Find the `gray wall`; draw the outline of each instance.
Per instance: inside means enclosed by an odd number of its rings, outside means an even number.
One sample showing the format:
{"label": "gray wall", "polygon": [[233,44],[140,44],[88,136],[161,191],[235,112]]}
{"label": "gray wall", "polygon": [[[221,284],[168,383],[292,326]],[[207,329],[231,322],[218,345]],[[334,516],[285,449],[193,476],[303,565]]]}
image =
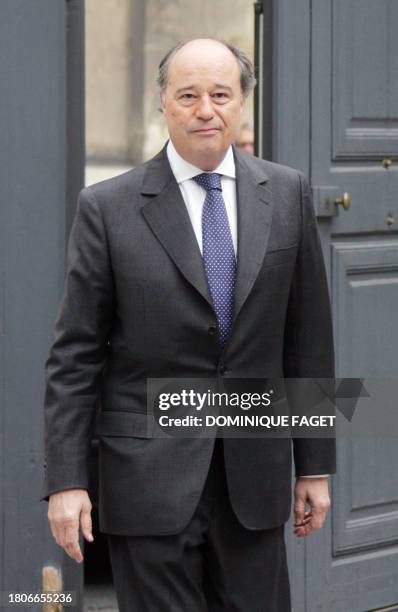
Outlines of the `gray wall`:
{"label": "gray wall", "polygon": [[[42,476],[42,411],[44,384],[43,367],[51,340],[54,321],[63,283],[65,239],[77,189],[82,176],[82,153],[73,130],[66,136],[68,123],[67,86],[77,79],[68,71],[67,52],[71,37],[76,36],[73,28],[74,16],[78,15],[82,5],[79,1],[43,0],[2,0],[0,4],[0,65],[2,90],[0,112],[0,216],[0,481],[1,485],[0,558],[0,591],[36,591],[41,589],[42,568],[48,564],[62,569],[67,589],[75,569],[63,556],[51,537],[47,519],[47,504],[39,501]],[[80,111],[81,101],[78,93],[74,99],[75,127]],[[73,157],[67,157],[67,143],[75,148]],[[73,577],[73,583],[79,585],[80,574]]]}

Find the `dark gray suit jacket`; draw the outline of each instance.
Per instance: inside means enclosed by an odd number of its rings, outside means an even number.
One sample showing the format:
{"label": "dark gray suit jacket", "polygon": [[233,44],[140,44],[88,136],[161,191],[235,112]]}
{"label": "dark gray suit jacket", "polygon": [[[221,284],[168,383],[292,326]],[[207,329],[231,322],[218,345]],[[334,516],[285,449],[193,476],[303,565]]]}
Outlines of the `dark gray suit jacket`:
{"label": "dark gray suit jacket", "polygon": [[[235,314],[231,337],[221,353],[214,330],[216,323],[198,244],[178,186],[170,168],[165,147],[155,158],[124,174],[81,190],[69,242],[64,296],[56,319],[55,337],[46,366],[45,425],[45,476],[42,499],[59,490],[88,486],[87,458],[99,399],[101,410],[99,421],[99,515],[101,531],[124,535],[176,533],[189,521],[202,491],[214,443],[213,439],[153,438],[146,428],[146,379],[168,377],[238,378],[289,377],[334,377],[334,362],[330,304],[320,243],[307,179],[297,170],[247,155],[234,148],[238,212],[238,246]],[[333,439],[225,439],[225,462],[231,502],[241,524],[252,529],[272,528],[288,520],[291,509],[291,454],[293,448],[296,476],[335,472],[335,443]]]}

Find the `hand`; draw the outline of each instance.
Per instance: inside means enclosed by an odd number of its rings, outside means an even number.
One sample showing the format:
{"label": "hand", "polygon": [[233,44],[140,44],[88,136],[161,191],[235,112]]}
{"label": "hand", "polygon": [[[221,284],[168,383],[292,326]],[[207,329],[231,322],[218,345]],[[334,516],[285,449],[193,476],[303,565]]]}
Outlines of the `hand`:
{"label": "hand", "polygon": [[71,489],[62,491],[52,494],[49,498],[48,517],[52,533],[58,545],[60,545],[70,557],[80,564],[83,560],[83,556],[79,544],[79,524],[81,528],[83,535],[87,541],[93,542],[91,513],[92,505],[87,492],[85,489]]}
{"label": "hand", "polygon": [[[298,537],[307,536],[322,527],[326,517],[327,512],[330,506],[330,502],[327,477],[320,477],[318,478],[297,478],[295,488],[295,500],[294,511],[295,517],[294,534]],[[310,506],[310,510],[305,512],[306,502]]]}

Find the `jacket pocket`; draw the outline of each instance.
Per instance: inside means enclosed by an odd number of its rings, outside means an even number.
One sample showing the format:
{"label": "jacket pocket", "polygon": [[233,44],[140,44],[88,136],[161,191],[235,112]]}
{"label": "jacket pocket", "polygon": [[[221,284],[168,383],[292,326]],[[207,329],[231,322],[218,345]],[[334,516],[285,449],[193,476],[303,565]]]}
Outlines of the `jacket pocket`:
{"label": "jacket pocket", "polygon": [[281,248],[277,249],[267,250],[265,255],[264,262],[264,267],[279,265],[291,262],[296,258],[298,243]]}
{"label": "jacket pocket", "polygon": [[129,437],[144,438],[148,439],[153,437],[154,425],[153,416],[145,413],[132,412],[114,411],[109,410],[101,412],[97,420],[96,427],[96,433],[98,436]]}

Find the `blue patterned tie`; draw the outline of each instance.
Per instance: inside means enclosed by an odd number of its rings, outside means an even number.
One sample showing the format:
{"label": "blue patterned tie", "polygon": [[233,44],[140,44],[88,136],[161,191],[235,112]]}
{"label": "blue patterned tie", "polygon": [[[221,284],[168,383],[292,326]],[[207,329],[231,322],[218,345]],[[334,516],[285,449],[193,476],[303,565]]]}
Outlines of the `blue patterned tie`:
{"label": "blue patterned tie", "polygon": [[207,191],[203,207],[202,220],[203,261],[212,300],[218,323],[218,336],[221,347],[225,346],[231,330],[233,319],[235,283],[236,275],[236,262],[233,243],[221,186],[221,175],[216,173],[202,173],[192,178]]}

